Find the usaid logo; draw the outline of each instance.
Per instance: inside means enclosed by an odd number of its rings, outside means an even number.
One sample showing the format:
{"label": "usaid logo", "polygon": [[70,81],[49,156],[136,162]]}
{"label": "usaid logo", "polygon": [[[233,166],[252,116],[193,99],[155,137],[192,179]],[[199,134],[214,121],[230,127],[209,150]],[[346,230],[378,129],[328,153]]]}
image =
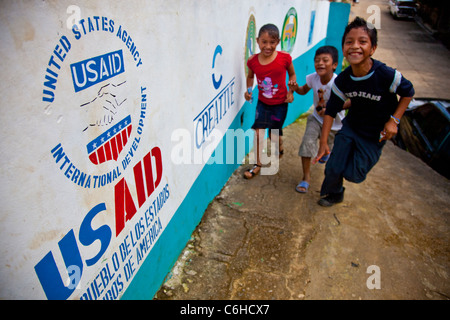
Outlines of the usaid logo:
{"label": "usaid logo", "polygon": [[[69,230],[35,265],[34,270],[44,292],[48,299],[67,299],[71,297],[83,299],[117,299],[121,296],[164,229],[163,208],[170,196],[169,184],[164,182],[162,151],[157,145],[139,154],[141,148],[148,148],[148,140],[142,139],[148,114],[147,103],[148,88],[140,83],[143,78],[141,72],[142,58],[130,32],[113,20],[103,16],[93,16],[78,21],[72,28],[72,35],[62,35],[55,47],[45,68],[42,101],[47,103],[45,110],[50,119],[58,120],[48,125],[59,132],[50,139],[49,158],[53,160],[66,182],[76,184],[79,188],[72,193],[74,197],[86,199],[77,209],[84,210],[87,205],[91,208],[78,224],[71,219]],[[99,189],[104,187],[100,192],[79,189]],[[64,212],[53,212],[57,215],[65,217]]]}
{"label": "usaid logo", "polygon": [[98,83],[111,78],[125,71],[124,66],[122,49],[117,51],[102,55],[71,64],[70,69],[71,67],[72,76],[75,92],[81,91]]}
{"label": "usaid logo", "polygon": [[[65,110],[71,117],[59,116],[65,121],[61,141],[51,148],[51,154],[57,166],[66,178],[83,188],[100,188],[119,180],[136,154],[139,147],[147,113],[147,88],[138,82],[143,78],[135,74],[141,70],[142,60],[139,50],[129,31],[108,17],[95,17],[82,19],[71,28],[72,34],[61,36],[50,57],[45,76],[42,101],[50,103],[45,109]],[[60,83],[68,83],[60,80],[68,76],[73,88],[60,88]],[[101,43],[90,43],[98,40],[100,35]]]}

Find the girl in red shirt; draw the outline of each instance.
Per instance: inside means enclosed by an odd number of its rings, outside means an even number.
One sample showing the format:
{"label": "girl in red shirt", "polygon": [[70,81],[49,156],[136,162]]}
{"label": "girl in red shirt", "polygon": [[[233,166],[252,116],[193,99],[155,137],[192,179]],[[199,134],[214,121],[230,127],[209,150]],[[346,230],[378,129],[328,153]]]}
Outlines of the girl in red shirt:
{"label": "girl in red shirt", "polygon": [[279,153],[280,157],[283,153],[281,137],[283,124],[286,117],[288,104],[293,101],[293,92],[288,91],[286,84],[286,71],[289,76],[289,80],[296,80],[295,70],[292,62],[292,58],[288,53],[275,50],[280,41],[279,30],[274,24],[265,24],[259,31],[257,42],[261,52],[250,57],[247,62],[248,69],[247,86],[250,90],[247,91],[244,96],[247,101],[252,100],[252,95],[251,88],[253,87],[254,77],[256,75],[259,92],[256,110],[255,122],[252,127],[255,131],[257,162],[252,169],[247,170],[244,174],[245,178],[250,179],[259,173],[262,165],[260,153],[262,152],[262,142],[264,138],[266,128],[270,129],[269,134],[271,141],[278,142]]}

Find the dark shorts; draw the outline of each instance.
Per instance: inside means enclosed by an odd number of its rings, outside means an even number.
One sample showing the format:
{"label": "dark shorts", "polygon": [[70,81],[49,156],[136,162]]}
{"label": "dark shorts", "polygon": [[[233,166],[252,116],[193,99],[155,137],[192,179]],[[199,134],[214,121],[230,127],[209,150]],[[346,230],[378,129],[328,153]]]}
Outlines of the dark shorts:
{"label": "dark shorts", "polygon": [[258,100],[255,115],[255,121],[251,129],[278,129],[280,130],[279,134],[282,135],[282,129],[284,122],[286,118],[288,107],[288,103],[285,103],[277,105],[268,105]]}

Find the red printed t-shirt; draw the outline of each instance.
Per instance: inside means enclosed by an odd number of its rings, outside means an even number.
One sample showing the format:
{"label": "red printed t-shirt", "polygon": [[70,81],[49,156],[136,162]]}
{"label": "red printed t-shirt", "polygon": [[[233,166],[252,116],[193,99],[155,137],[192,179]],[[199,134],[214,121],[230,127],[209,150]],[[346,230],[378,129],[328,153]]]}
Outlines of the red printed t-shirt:
{"label": "red printed t-shirt", "polygon": [[266,65],[261,65],[257,54],[247,61],[247,66],[253,71],[256,76],[258,84],[259,94],[258,99],[263,102],[269,105],[283,104],[287,96],[286,77],[287,68],[292,64],[292,58],[288,53],[284,52],[278,51],[277,56],[272,62]]}

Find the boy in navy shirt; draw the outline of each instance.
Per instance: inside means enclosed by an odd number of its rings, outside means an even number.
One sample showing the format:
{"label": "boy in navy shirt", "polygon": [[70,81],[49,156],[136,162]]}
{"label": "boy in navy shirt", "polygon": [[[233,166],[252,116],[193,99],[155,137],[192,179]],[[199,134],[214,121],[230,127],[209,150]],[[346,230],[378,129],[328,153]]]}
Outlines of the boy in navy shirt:
{"label": "boy in navy shirt", "polygon": [[[335,79],[325,113],[319,149],[317,156],[313,161],[314,164],[323,156],[331,153],[326,140],[336,114],[342,110],[344,103],[347,99],[351,99],[351,106],[347,115],[343,121],[343,127],[336,136],[334,147],[325,169],[325,177],[321,190],[321,198],[318,203],[323,206],[330,206],[343,201],[344,192],[343,179],[357,183],[364,181],[367,174],[378,161],[385,142],[397,133],[397,127],[414,94],[413,85],[398,71],[378,61],[371,58],[377,47],[377,31],[362,18],[358,17],[346,27],[342,41],[343,53],[350,66]],[[398,94],[401,100],[396,100]]]}

